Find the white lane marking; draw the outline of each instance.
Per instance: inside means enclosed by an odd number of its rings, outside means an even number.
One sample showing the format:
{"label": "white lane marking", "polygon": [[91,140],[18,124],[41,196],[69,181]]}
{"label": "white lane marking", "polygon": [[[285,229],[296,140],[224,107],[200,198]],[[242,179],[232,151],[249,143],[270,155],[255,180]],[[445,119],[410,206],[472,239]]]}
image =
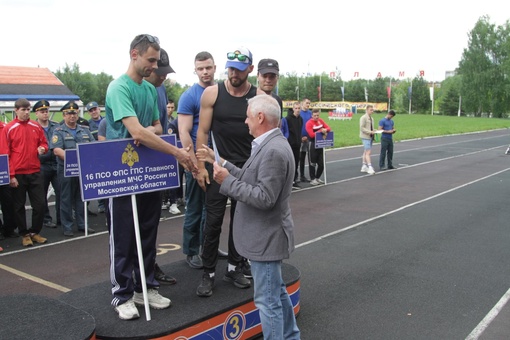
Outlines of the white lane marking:
{"label": "white lane marking", "polygon": [[0,264],[0,269],[4,270],[18,276],[34,282],[45,286],[65,293],[71,291],[71,289],[62,286],[46,280],[40,278],[26,273],[2,264]]}
{"label": "white lane marking", "polygon": [[[489,137],[479,138],[475,139],[460,141],[456,141],[448,143],[441,144],[414,148],[410,149],[402,150],[398,150],[394,152],[395,154],[415,151],[441,147],[470,142],[489,139],[500,138],[506,136],[491,136]],[[354,160],[361,159],[361,156],[357,156],[355,157],[326,161],[327,164],[332,163],[342,162]],[[359,146],[354,146],[341,148],[331,149],[326,150],[326,152],[337,151],[348,148],[361,147],[361,145],[357,145]],[[494,147],[488,149],[480,150],[481,151],[491,150],[505,147],[509,146],[506,144]],[[425,139],[427,138],[422,138],[420,139],[407,140],[398,142],[398,143],[402,143]],[[379,154],[375,153],[371,156],[375,157],[379,157]],[[441,137],[429,137],[432,138],[443,138]]]}
{"label": "white lane marking", "polygon": [[[478,182],[510,170],[510,168],[508,168],[480,178],[445,191],[415,202],[409,204],[394,210],[388,212],[365,220],[338,230],[326,234],[296,245],[296,249],[322,240],[328,237],[339,234],[341,233],[384,217],[414,206],[441,196]],[[471,333],[465,340],[476,340],[495,318],[506,304],[510,298],[510,288],[495,306],[480,323]]]}
{"label": "white lane marking", "polygon": [[294,248],[297,248],[314,243],[326,238],[349,230],[384,217],[388,216],[414,206],[425,202],[444,195],[457,190],[478,182],[500,174],[510,170],[510,167],[505,169],[491,174],[466,183],[423,199],[406,205],[399,208],[371,218],[365,220],[346,227],[326,234],[315,238],[305,242],[299,244]]}
{"label": "white lane marking", "polygon": [[510,288],[498,302],[485,317],[477,326],[466,338],[466,340],[475,340],[479,338],[481,334],[485,331],[490,324],[497,316],[501,311],[510,299]]}

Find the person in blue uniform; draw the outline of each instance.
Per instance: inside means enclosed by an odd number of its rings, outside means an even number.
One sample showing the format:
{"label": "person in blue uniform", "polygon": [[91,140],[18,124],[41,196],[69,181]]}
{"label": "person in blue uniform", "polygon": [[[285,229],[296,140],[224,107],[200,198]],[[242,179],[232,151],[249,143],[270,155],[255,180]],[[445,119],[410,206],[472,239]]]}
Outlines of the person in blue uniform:
{"label": "person in blue uniform", "polygon": [[[64,123],[55,129],[51,141],[51,149],[57,158],[58,166],[57,172],[59,177],[61,198],[60,211],[61,219],[64,235],[70,237],[74,235],[73,230],[73,209],[75,212],[76,222],[78,231],[85,231],[84,214],[84,205],[81,199],[79,177],[64,177],[65,154],[65,150],[70,149],[76,149],[77,143],[86,143],[93,142],[94,138],[90,132],[88,127],[77,124],[79,108],[75,102],[71,101],[61,108],[64,118]],[[89,228],[87,232],[94,233],[93,229]]]}
{"label": "person in blue uniform", "polygon": [[[54,153],[50,152],[38,156],[41,163],[41,172],[43,176],[46,207],[45,211],[44,224],[45,227],[54,228],[61,224],[60,215],[60,185],[58,181],[57,168],[57,161]],[[49,119],[49,113],[50,103],[46,100],[40,100],[34,104],[33,109],[37,117],[36,121],[40,124],[44,131],[45,136],[49,144],[55,128],[60,124]],[[47,199],[47,195],[50,183],[51,183],[55,196],[55,211],[56,223],[53,222],[50,212]]]}

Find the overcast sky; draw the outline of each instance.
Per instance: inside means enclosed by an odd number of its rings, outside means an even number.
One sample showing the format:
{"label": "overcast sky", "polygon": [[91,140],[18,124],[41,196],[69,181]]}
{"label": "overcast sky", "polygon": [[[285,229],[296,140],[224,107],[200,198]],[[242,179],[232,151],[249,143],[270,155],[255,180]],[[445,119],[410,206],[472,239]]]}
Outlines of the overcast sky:
{"label": "overcast sky", "polygon": [[401,0],[329,1],[322,0],[306,1],[304,6],[291,1],[193,0],[157,0],[149,1],[127,0],[90,0],[86,1],[64,0],[0,0],[0,40],[1,44],[0,65],[7,66],[47,67],[52,71],[77,63],[81,72],[106,73],[116,78],[128,69],[130,43],[137,34],[148,33],[159,37],[162,47],[168,52],[171,65],[177,72],[168,76],[183,85],[196,82],[193,61],[196,53],[205,50],[213,54],[219,72],[224,72],[226,53],[244,45],[252,51],[255,65],[261,58],[273,58],[279,61],[281,73],[328,73],[338,70],[344,80],[353,79],[356,71],[363,79],[374,79],[379,74],[398,78],[401,71],[407,77],[413,77],[423,69],[426,80],[443,81],[445,72],[456,69],[468,42],[468,34],[481,16],[488,15],[492,24],[503,25],[510,17],[501,1],[491,0],[460,2],[449,0],[405,1]]}

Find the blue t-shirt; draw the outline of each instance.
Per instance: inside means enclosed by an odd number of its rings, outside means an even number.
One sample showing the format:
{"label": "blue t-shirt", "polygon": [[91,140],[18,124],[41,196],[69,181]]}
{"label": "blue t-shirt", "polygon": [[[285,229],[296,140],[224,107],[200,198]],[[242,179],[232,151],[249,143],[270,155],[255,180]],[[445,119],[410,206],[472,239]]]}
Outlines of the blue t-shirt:
{"label": "blue t-shirt", "polygon": [[200,100],[205,88],[196,83],[186,90],[181,96],[178,103],[178,114],[189,115],[193,115],[193,126],[190,135],[192,139],[193,144],[196,148],[196,139],[199,122]]}
{"label": "blue t-shirt", "polygon": [[[383,130],[393,130],[394,126],[394,122],[392,119],[388,119],[385,117],[379,121],[379,126],[382,127]],[[386,133],[382,133],[381,139],[382,138],[392,139],[392,134]]]}
{"label": "blue t-shirt", "polygon": [[98,127],[97,135],[102,137],[106,138],[106,135],[107,123],[106,119],[102,119]]}
{"label": "blue t-shirt", "polygon": [[168,103],[168,97],[166,91],[166,89],[164,85],[162,85],[157,88],[156,89],[158,97],[158,107],[160,114],[159,119],[161,124],[162,130],[162,134],[164,135],[168,134],[166,128],[168,124],[168,120],[167,109],[166,107]]}
{"label": "blue t-shirt", "polygon": [[121,119],[128,117],[137,117],[140,124],[144,127],[152,126],[153,122],[159,119],[159,112],[157,102],[157,95],[155,87],[145,80],[139,84],[132,80],[127,74],[124,74],[110,83],[107,90],[105,108],[108,127],[106,134],[106,139],[113,139],[132,138]]}
{"label": "blue t-shirt", "polygon": [[281,126],[280,128],[283,135],[288,139],[289,135],[289,129],[287,121],[287,119],[283,118],[281,120]]}
{"label": "blue t-shirt", "polygon": [[302,136],[304,136],[309,137],[309,136],[306,130],[306,123],[310,120],[312,116],[312,112],[309,110],[305,111],[301,110],[300,113],[301,118],[302,116],[303,121],[302,132]]}

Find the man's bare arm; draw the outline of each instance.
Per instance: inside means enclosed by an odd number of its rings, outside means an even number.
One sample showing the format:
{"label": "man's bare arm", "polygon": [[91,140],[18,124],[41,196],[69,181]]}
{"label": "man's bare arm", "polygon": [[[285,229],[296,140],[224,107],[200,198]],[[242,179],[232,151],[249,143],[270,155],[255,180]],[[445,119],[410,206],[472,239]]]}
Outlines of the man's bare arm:
{"label": "man's bare arm", "polygon": [[182,149],[180,149],[166,142],[149,129],[144,128],[139,122],[138,117],[129,117],[123,118],[122,121],[128,130],[131,136],[139,143],[145,145],[145,146],[158,151],[175,156],[179,163],[186,169],[196,173],[197,168],[195,163],[193,162],[189,153],[189,147]]}
{"label": "man's bare arm", "polygon": [[[179,135],[181,142],[183,146],[192,145],[192,138],[190,132],[192,131],[193,127],[193,122],[194,118],[193,115],[185,114],[178,114],[178,123]],[[195,153],[191,152],[192,159],[196,164],[196,160]]]}
{"label": "man's bare arm", "polygon": [[[203,93],[201,99],[201,105],[199,119],[199,125],[197,133],[197,138],[196,145],[200,146],[204,144],[207,145],[211,126],[213,117],[213,107],[215,103],[218,93],[218,85],[214,85],[206,88]],[[210,184],[209,176],[207,171],[205,168],[205,163],[201,161],[197,161],[199,172],[196,178],[199,184],[204,191],[206,188],[206,184]]]}

